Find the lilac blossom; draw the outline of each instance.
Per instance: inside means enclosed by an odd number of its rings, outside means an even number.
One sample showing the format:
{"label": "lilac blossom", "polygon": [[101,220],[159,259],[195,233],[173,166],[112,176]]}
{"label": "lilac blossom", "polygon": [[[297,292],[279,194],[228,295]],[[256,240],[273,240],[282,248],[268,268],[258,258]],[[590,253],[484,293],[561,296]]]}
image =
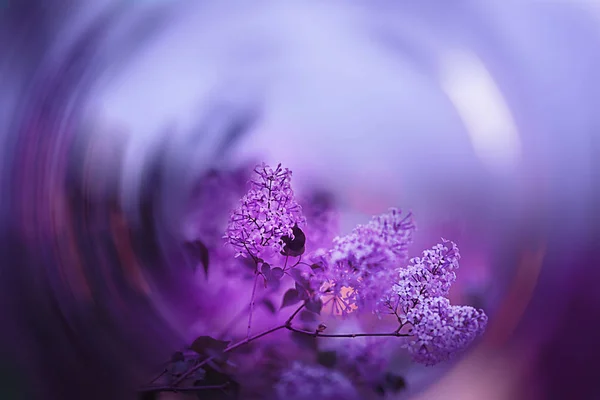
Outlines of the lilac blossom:
{"label": "lilac blossom", "polygon": [[446,360],[455,353],[465,349],[485,328],[488,319],[483,311],[466,306],[451,306],[447,296],[451,286],[456,279],[456,271],[459,267],[460,252],[455,243],[442,238],[442,243],[424,251],[422,256],[411,259],[409,265],[398,270],[397,283],[380,299],[378,312],[384,309],[396,316],[402,327],[406,325],[411,326],[410,332],[412,336],[407,346],[414,361],[428,365],[433,365]]}
{"label": "lilac blossom", "polygon": [[412,237],[415,227],[410,213],[405,215],[395,208],[391,208],[387,213],[375,217],[365,225],[358,225],[349,235],[334,238],[332,250],[320,257],[320,263],[323,267],[322,281],[322,289],[326,298],[323,302],[332,302],[335,311],[336,306],[342,315],[359,308],[370,308],[392,285],[398,265],[405,261],[407,248],[412,241]]}
{"label": "lilac blossom", "polygon": [[229,243],[237,249],[236,256],[259,258],[281,252],[284,246],[283,237],[294,238],[293,228],[302,226],[305,222],[300,205],[296,201],[290,184],[292,173],[288,168],[282,168],[280,163],[274,170],[264,163],[254,169],[255,175],[250,182],[250,189],[243,197],[238,208],[232,213],[225,237]]}
{"label": "lilac blossom", "polygon": [[[254,271],[254,281],[249,306],[237,315],[217,339],[201,333],[191,348],[200,355],[216,354],[179,370],[170,387],[149,388],[158,391],[168,391],[186,383],[195,384],[196,373],[207,376],[204,366],[225,353],[229,353],[275,332],[287,330],[306,353],[302,363],[296,362],[273,377],[279,377],[273,388],[277,399],[289,400],[320,399],[360,399],[371,389],[380,396],[395,393],[406,385],[404,379],[389,370],[391,353],[385,346],[403,346],[415,362],[430,365],[444,361],[467,348],[485,329],[488,319],[483,311],[467,306],[453,306],[446,297],[455,281],[460,258],[459,250],[455,243],[445,240],[422,253],[422,257],[408,258],[408,247],[411,243],[415,229],[411,213],[405,214],[394,208],[353,229],[348,235],[330,240],[339,221],[332,204],[314,197],[302,199],[307,209],[302,209],[291,187],[291,171],[278,165],[274,170],[263,163],[255,168],[248,190],[230,218],[226,233],[228,257],[242,256],[237,265],[246,265]],[[396,327],[377,332],[360,332],[360,326],[343,328],[350,330],[339,333],[328,327],[320,317],[328,309],[337,315],[346,315],[360,311],[386,312],[397,319]],[[292,305],[297,307],[284,322],[259,333],[252,332],[252,317],[258,306],[275,317],[279,311],[274,300],[269,297],[274,294],[282,294],[280,310]],[[220,184],[226,181],[212,180],[213,186],[205,185],[203,204],[226,203],[235,189],[242,189],[233,183],[229,189]],[[248,312],[247,334],[245,339],[234,341],[219,339]],[[310,344],[310,351],[303,338],[330,338],[334,340],[352,338],[350,343],[338,343],[339,347],[328,351]],[[203,240],[210,244],[218,222],[202,226]],[[265,279],[263,296],[256,299],[257,283],[261,276]],[[238,378],[233,374],[227,385],[235,383]],[[295,346],[282,346],[287,351],[294,351]],[[254,375],[256,366],[253,362],[249,367]],[[208,213],[201,216],[217,217]],[[357,318],[344,321],[357,322]]]}
{"label": "lilac blossom", "polygon": [[349,379],[339,372],[319,365],[309,365],[298,362],[294,362],[291,367],[283,372],[280,377],[274,388],[278,400],[306,400],[310,399],[331,400],[341,399],[350,400],[357,400],[360,398],[355,388],[352,384]]}
{"label": "lilac blossom", "polygon": [[456,279],[456,271],[459,267],[460,252],[458,248],[454,242],[442,239],[442,243],[435,245],[433,248],[423,251],[423,257],[416,257],[410,260],[410,264],[406,267],[399,270],[398,282],[392,288],[393,293],[398,296],[397,302],[402,311],[406,313],[411,307],[429,297],[445,296],[449,293],[449,289]]}
{"label": "lilac blossom", "polygon": [[411,336],[406,346],[409,352],[415,362],[431,365],[447,360],[455,354],[465,349],[475,338],[484,332],[487,322],[487,317],[482,310],[477,310],[469,306],[451,306],[449,300],[443,297],[432,297],[420,302],[406,314],[406,321],[412,325]]}

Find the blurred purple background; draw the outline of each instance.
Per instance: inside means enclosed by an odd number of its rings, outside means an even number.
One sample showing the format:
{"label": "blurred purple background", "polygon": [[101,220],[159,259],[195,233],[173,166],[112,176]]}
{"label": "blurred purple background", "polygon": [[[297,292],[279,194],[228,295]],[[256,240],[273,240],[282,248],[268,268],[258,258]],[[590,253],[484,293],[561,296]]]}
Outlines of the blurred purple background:
{"label": "blurred purple background", "polygon": [[220,2],[161,0],[100,0],[95,2],[12,0],[0,10],[0,139],[3,163],[0,172],[1,284],[0,397],[8,399],[127,399],[170,353],[203,329],[197,322],[212,311],[201,304],[208,290],[187,262],[180,243],[194,237],[189,205],[198,181],[211,168],[237,168],[258,160],[283,163],[294,171],[294,184],[300,190],[325,189],[333,193],[343,209],[343,231],[392,205],[414,210],[420,230],[415,248],[427,247],[440,236],[448,236],[462,247],[463,267],[456,295],[466,302],[479,301],[491,317],[488,332],[478,346],[434,380],[420,369],[406,380],[416,388],[403,396],[421,399],[600,399],[596,364],[600,351],[598,242],[600,91],[600,7],[594,1],[355,1]]}

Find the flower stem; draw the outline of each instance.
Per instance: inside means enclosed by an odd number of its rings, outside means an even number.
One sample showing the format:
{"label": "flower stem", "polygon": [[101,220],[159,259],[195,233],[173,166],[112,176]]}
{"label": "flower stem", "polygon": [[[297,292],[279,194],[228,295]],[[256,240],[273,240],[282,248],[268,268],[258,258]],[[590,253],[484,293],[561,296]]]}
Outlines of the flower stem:
{"label": "flower stem", "polygon": [[[369,337],[408,337],[412,335],[408,334],[405,334],[397,332],[389,333],[364,333],[342,334],[325,334],[318,332],[310,332],[295,328],[292,325],[292,321],[305,306],[304,303],[294,311],[286,321],[284,324],[276,326],[253,336],[250,336],[245,339],[230,345],[223,350],[223,353],[228,353],[253,341],[270,334],[279,330],[284,329],[301,334],[317,337],[342,338]],[[172,387],[176,387],[178,385],[188,377],[208,363],[213,360],[216,356],[211,356],[202,361],[184,373],[183,375],[173,382]]]}
{"label": "flower stem", "polygon": [[[247,338],[243,340],[229,346],[223,350],[223,353],[227,353],[255,340],[279,330],[284,329],[287,325],[280,325],[262,332],[256,335]],[[186,372],[183,375],[173,382],[172,386],[176,386],[192,374],[211,361],[216,357],[212,356],[207,358],[201,362],[197,364]]]}
{"label": "flower stem", "polygon": [[248,322],[247,337],[248,339],[250,336],[251,332],[252,314],[253,316],[255,297],[258,279],[259,278],[258,269],[255,272],[255,276],[253,288],[250,302],[250,306]]}
{"label": "flower stem", "polygon": [[317,331],[315,332],[306,331],[292,327],[291,325],[286,325],[285,328],[290,331],[311,336],[318,337],[341,338],[369,337],[408,337],[413,335],[396,332],[386,333],[360,333],[338,334],[324,334]]}

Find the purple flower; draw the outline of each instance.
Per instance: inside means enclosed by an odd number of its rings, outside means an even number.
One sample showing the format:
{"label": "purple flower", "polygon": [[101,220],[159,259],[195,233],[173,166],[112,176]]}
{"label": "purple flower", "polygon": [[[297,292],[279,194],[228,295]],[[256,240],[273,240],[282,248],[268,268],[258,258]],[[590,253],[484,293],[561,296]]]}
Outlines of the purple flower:
{"label": "purple flower", "polygon": [[392,288],[393,294],[398,296],[398,305],[404,314],[408,312],[410,308],[430,297],[445,296],[448,294],[450,287],[456,279],[456,271],[459,267],[460,254],[458,248],[454,242],[442,239],[442,244],[437,244],[431,249],[423,251],[423,256],[411,259],[408,266],[399,270],[398,282]]}
{"label": "purple flower", "polygon": [[477,310],[469,306],[451,306],[449,300],[443,297],[432,297],[420,302],[406,314],[406,321],[412,325],[411,336],[407,344],[408,350],[415,362],[431,365],[447,360],[455,354],[465,349],[475,338],[484,332],[487,322],[487,317],[482,310]]}
{"label": "purple flower", "polygon": [[392,265],[404,261],[408,247],[411,243],[415,228],[412,218],[412,214],[402,215],[398,209],[391,208],[389,212],[372,218],[370,222],[365,225],[359,225],[347,236],[335,238],[333,247],[330,253],[330,261],[339,267],[362,272],[387,269]]}
{"label": "purple flower", "polygon": [[232,213],[225,237],[229,243],[237,249],[236,257],[263,257],[273,253],[279,253],[283,248],[283,237],[294,239],[293,230],[294,226],[301,226],[305,222],[301,208],[294,198],[294,193],[290,184],[292,172],[279,164],[274,170],[264,163],[253,169],[256,175],[250,182],[250,189],[242,199],[238,208]]}
{"label": "purple flower", "polygon": [[375,217],[365,225],[359,225],[347,236],[334,238],[332,249],[320,259],[324,269],[323,279],[325,294],[330,298],[324,299],[324,303],[333,302],[334,313],[337,306],[343,315],[358,308],[371,308],[391,286],[398,266],[405,262],[407,248],[411,241],[415,228],[412,218],[412,214],[402,215],[399,210],[392,208],[386,213]]}
{"label": "purple flower", "polygon": [[278,400],[307,400],[311,399],[330,400],[341,399],[354,400],[358,400],[359,396],[356,390],[350,381],[342,374],[334,370],[317,365],[309,365],[298,362],[294,362],[291,368],[284,370],[274,388]]}

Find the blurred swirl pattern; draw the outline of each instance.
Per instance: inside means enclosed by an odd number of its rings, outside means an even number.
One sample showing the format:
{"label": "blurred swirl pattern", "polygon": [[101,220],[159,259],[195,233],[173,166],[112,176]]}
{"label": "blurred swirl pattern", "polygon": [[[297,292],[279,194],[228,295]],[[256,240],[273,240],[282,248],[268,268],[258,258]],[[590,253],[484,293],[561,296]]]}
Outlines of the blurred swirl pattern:
{"label": "blurred swirl pattern", "polygon": [[[393,205],[413,210],[420,222],[415,248],[429,248],[441,235],[461,244],[461,274],[450,297],[485,309],[490,318],[488,330],[476,347],[455,362],[439,368],[409,368],[404,375],[407,386],[398,398],[435,399],[600,399],[596,365],[600,351],[598,242],[600,129],[600,8],[594,1],[353,1],[221,2],[169,0],[0,0],[0,228],[1,286],[0,399],[130,399],[169,358],[203,332],[223,330],[249,294],[228,271],[202,271],[189,244],[220,227],[241,195],[246,167],[256,162],[283,163],[294,171],[294,183],[301,195],[335,200],[340,207],[342,232]],[[211,255],[223,246],[217,242],[210,244]],[[256,324],[269,326],[259,315]]]}

